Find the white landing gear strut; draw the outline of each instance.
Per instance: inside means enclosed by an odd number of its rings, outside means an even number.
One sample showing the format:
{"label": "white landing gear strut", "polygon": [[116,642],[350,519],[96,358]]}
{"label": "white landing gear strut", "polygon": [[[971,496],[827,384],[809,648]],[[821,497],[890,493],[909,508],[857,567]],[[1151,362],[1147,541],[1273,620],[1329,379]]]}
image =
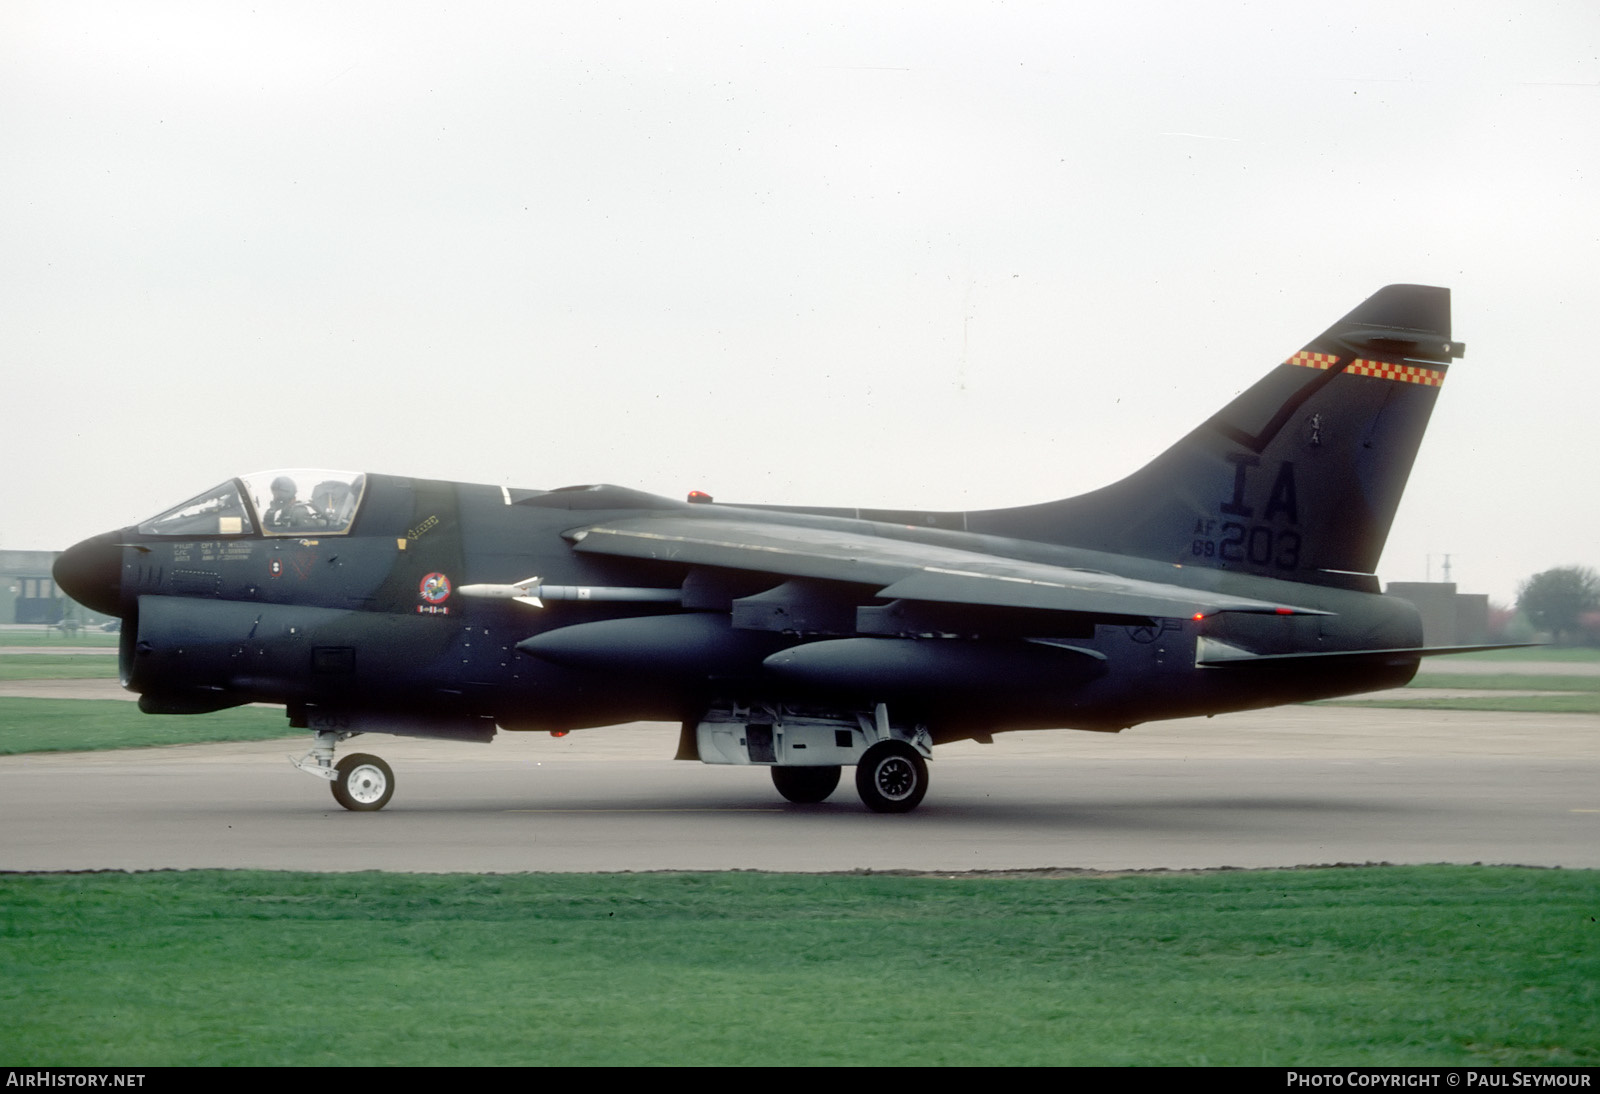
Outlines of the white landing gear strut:
{"label": "white landing gear strut", "polygon": [[330,782],[334,798],[345,809],[355,811],[375,811],[381,809],[389,802],[395,788],[395,777],[389,765],[377,756],[359,753],[348,755],[334,764],[334,750],[336,743],[355,735],[349,732],[317,731],[310,751],[300,758],[290,757],[291,763],[301,770]]}

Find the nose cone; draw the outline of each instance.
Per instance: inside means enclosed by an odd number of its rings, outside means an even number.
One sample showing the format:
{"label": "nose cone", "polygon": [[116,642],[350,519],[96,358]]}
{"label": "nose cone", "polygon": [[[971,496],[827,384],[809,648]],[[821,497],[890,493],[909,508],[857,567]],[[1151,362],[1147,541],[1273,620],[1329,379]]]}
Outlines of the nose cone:
{"label": "nose cone", "polygon": [[121,582],[123,549],[119,544],[123,537],[121,531],[102,534],[79,543],[65,551],[54,563],[53,574],[56,584],[73,599],[98,613],[121,616]]}

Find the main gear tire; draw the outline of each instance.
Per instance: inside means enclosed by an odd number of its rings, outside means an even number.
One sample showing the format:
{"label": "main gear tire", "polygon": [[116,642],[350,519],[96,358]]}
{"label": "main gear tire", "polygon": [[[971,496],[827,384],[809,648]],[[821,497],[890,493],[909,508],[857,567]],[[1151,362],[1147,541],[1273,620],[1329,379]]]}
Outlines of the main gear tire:
{"label": "main gear tire", "polygon": [[899,740],[884,740],[870,747],[863,755],[856,768],[856,782],[858,793],[869,809],[882,813],[904,813],[915,809],[925,795],[928,784],[927,766],[922,756],[911,745]]}

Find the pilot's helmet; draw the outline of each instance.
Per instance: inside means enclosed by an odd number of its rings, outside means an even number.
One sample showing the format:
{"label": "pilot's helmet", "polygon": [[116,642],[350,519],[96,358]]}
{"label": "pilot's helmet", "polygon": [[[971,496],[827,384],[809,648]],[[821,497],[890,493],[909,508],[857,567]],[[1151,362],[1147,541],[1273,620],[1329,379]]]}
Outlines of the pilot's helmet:
{"label": "pilot's helmet", "polygon": [[275,500],[284,501],[293,499],[297,491],[295,482],[287,476],[279,476],[272,481],[271,490]]}

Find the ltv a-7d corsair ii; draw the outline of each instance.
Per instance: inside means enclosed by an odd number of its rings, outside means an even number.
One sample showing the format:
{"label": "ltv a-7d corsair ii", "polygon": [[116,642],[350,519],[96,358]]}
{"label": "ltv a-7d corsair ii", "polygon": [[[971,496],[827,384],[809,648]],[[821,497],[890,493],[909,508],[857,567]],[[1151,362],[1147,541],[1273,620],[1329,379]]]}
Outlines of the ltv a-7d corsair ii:
{"label": "ltv a-7d corsair ii", "polygon": [[87,607],[121,617],[120,674],[147,714],[197,714],[249,703],[284,704],[291,725],[314,735],[301,768],[326,779],[346,809],[375,810],[389,802],[396,778],[377,756],[334,754],[345,737],[373,732],[487,742],[498,730],[559,732],[643,720],[681,721],[678,758],[770,768],[777,791],[792,802],[822,802],[852,765],[862,801],[876,812],[908,812],[923,799],[934,745],[1021,729],[1120,730],[1142,722],[1266,707],[1405,685],[1428,653],[1416,609],[1381,594],[1374,570],[1440,387],[1463,347],[1452,340],[1448,289],[1397,284],[1381,290],[1132,476],[1090,494],[1023,507],[963,513],[719,504],[697,493],[681,501],[605,484],[541,491],[298,468],[233,478],[144,522],[84,541],[63,554],[54,571],[60,586]]}

